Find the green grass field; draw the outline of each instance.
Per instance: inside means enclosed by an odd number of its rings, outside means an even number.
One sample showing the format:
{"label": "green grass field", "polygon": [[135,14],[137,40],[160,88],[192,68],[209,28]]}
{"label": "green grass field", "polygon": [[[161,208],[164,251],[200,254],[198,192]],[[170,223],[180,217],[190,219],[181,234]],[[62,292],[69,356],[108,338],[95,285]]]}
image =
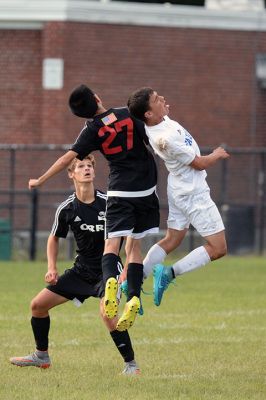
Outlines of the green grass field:
{"label": "green grass field", "polygon": [[[79,309],[70,302],[51,311],[50,352],[53,365],[48,371],[35,368],[18,368],[9,363],[9,357],[26,355],[35,349],[31,329],[29,304],[32,297],[44,286],[43,279],[46,268],[46,263],[0,263],[1,274],[0,285],[1,350],[0,355],[0,400],[7,400],[54,400],[91,400],[171,400],[201,400],[266,399],[266,261],[262,258],[247,257],[243,258],[227,257],[198,271],[184,275],[177,280],[176,286],[171,285],[165,296],[161,307],[153,307],[152,296],[143,296],[144,316],[138,317],[130,332],[137,360],[142,370],[141,376],[133,377],[120,376],[123,363],[99,317],[98,300],[90,299]],[[151,290],[152,278],[145,283],[145,290]],[[61,262],[61,271],[69,265]]]}

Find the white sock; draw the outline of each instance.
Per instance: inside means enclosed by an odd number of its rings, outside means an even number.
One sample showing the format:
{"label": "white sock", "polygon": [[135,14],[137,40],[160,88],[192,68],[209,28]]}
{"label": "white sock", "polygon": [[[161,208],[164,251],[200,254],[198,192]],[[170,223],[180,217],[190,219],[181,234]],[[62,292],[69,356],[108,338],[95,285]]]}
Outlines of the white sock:
{"label": "white sock", "polygon": [[195,249],[183,258],[175,263],[174,265],[173,263],[173,268],[175,275],[176,276],[199,268],[204,266],[210,262],[211,260],[208,253],[205,248],[204,246],[201,246]]}
{"label": "white sock", "polygon": [[157,244],[154,244],[149,250],[146,256],[143,261],[144,271],[144,279],[145,279],[152,273],[153,269],[154,266],[159,263],[162,263],[166,256],[167,255],[165,251]]}

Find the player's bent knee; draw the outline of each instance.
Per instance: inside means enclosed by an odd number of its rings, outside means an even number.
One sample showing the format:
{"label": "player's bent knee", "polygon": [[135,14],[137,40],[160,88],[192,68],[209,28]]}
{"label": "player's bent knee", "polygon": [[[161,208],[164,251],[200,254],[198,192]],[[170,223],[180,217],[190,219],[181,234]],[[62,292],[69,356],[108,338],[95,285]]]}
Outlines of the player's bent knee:
{"label": "player's bent knee", "polygon": [[32,313],[37,313],[35,312],[39,311],[38,303],[33,299],[34,300],[32,300],[30,305]]}
{"label": "player's bent knee", "polygon": [[34,298],[33,298],[30,305],[32,313],[34,314],[38,312],[44,311],[44,307],[40,301],[38,299]]}
{"label": "player's bent knee", "polygon": [[178,238],[174,237],[170,235],[169,235],[160,241],[160,244],[163,249],[164,249],[167,254],[168,254],[174,250],[180,245],[182,240],[181,240]]}
{"label": "player's bent knee", "polygon": [[227,247],[225,243],[223,246],[216,248],[213,250],[213,253],[211,258],[213,259],[211,260],[215,260],[221,258],[227,254]]}

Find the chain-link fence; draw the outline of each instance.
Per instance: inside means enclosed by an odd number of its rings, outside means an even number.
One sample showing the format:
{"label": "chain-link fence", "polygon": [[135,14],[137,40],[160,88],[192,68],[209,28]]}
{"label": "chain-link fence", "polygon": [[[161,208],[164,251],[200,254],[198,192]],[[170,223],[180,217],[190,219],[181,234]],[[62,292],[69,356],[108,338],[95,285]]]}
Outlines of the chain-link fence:
{"label": "chain-link fence", "polygon": [[[47,237],[52,225],[56,208],[73,190],[72,182],[68,178],[66,172],[62,172],[49,181],[39,190],[29,191],[27,187],[29,178],[34,178],[39,176],[61,155],[68,149],[69,145],[0,145],[0,172],[1,176],[0,185],[0,259],[27,258],[45,257],[45,248]],[[246,252],[263,254],[266,247],[265,239],[266,199],[266,149],[248,148],[228,148],[231,158],[219,162],[208,170],[208,181],[213,199],[219,207],[225,223],[229,252],[233,254]],[[159,175],[158,190],[161,208],[161,236],[165,230],[168,211],[166,189],[168,173],[161,160],[157,159]],[[105,191],[108,175],[108,167],[106,162],[100,154],[96,154],[96,176],[95,187]],[[66,258],[73,257],[73,239],[70,234],[63,251]],[[192,228],[187,236],[187,247],[192,248],[199,239],[197,234]],[[155,237],[147,240],[147,247],[159,238]],[[213,150],[208,148],[202,148],[202,154],[207,154]]]}

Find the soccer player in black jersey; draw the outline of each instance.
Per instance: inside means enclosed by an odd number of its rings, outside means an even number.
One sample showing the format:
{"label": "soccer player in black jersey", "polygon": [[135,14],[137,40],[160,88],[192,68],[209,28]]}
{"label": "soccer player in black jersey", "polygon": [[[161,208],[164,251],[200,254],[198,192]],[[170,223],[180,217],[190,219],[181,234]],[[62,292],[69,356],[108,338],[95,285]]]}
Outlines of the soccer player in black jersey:
{"label": "soccer player in black jersey", "polygon": [[[64,201],[57,209],[53,226],[47,244],[48,271],[45,276],[45,281],[50,284],[38,294],[31,302],[32,317],[31,324],[36,343],[36,352],[24,357],[14,357],[10,359],[11,363],[18,366],[34,366],[47,369],[51,364],[48,352],[48,338],[50,323],[49,310],[72,299],[77,306],[82,304],[84,300],[92,296],[101,299],[100,310],[102,318],[117,348],[125,362],[124,374],[139,374],[139,369],[134,359],[134,353],[128,331],[118,332],[116,328],[118,317],[111,319],[106,317],[103,306],[104,287],[101,263],[104,246],[104,239],[106,195],[100,191],[94,189],[93,181],[95,176],[94,169],[94,157],[90,155],[81,160],[74,159],[68,168],[69,177],[74,180],[75,192]],[[59,238],[66,238],[70,228],[73,232],[77,247],[77,254],[73,267],[65,271],[63,275],[59,276],[56,264],[59,244]],[[122,270],[121,260],[117,258],[116,273],[118,276]]]}
{"label": "soccer player in black jersey", "polygon": [[71,109],[74,114],[87,120],[76,141],[68,152],[57,160],[39,179],[29,179],[29,189],[42,184],[48,179],[60,171],[75,157],[82,159],[87,154],[98,149],[107,160],[110,168],[107,196],[106,227],[106,237],[104,253],[102,261],[103,276],[105,284],[105,300],[104,305],[106,314],[110,319],[117,314],[117,303],[116,298],[117,284],[116,273],[120,241],[121,236],[131,237],[131,246],[129,246],[127,279],[128,283],[128,300],[123,313],[117,324],[117,329],[121,331],[127,329],[133,324],[140,305],[139,297],[143,276],[143,262],[141,252],[140,239],[148,234],[158,232],[159,220],[159,203],[156,193],[157,173],[154,158],[146,146],[148,142],[143,123],[131,117],[126,107],[105,109],[99,97],[95,94],[86,85],[80,85],[70,94],[69,103]]}

